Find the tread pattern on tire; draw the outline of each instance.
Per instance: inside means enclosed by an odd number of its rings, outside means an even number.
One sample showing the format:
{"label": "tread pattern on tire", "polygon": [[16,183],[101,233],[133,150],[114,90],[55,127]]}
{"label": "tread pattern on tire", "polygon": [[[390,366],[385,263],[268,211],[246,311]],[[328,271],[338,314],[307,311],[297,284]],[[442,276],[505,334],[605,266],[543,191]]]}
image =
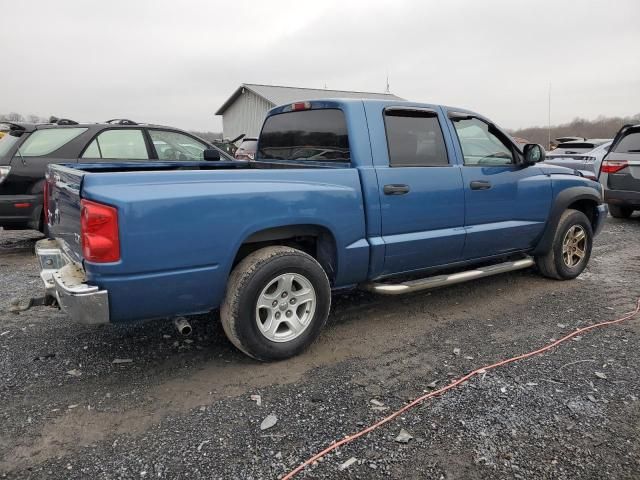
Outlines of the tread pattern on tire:
{"label": "tread pattern on tire", "polygon": [[[549,278],[560,280],[566,279],[559,273],[556,265],[555,246],[564,223],[569,216],[578,213],[584,215],[584,213],[573,209],[567,209],[562,214],[559,220],[558,224],[554,233],[554,237],[551,248],[547,254],[535,257],[536,266],[542,275]],[[584,218],[588,221],[587,217]]]}
{"label": "tread pattern on tire", "polygon": [[[223,303],[220,308],[220,316],[223,329],[228,338],[234,346],[247,355],[257,360],[263,360],[250,352],[243,344],[237,334],[235,318],[237,320],[240,299],[240,295],[244,287],[254,274],[258,270],[266,263],[277,257],[284,257],[293,255],[306,257],[311,260],[319,266],[318,262],[311,256],[300,250],[291,247],[281,246],[273,246],[260,249],[246,256],[233,270],[228,280],[227,287]],[[325,271],[320,267],[327,279]]]}

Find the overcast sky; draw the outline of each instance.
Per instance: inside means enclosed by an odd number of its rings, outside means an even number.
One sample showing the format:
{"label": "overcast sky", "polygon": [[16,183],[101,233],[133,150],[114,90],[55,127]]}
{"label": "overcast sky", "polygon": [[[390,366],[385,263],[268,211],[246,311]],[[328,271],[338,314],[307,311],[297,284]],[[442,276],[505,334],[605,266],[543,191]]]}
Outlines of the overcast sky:
{"label": "overcast sky", "polygon": [[53,114],[84,121],[97,121],[117,117],[201,130],[221,130],[221,120],[213,114],[242,82],[380,92],[385,89],[387,71],[392,92],[407,99],[466,107],[481,112],[508,129],[547,123],[547,93],[551,82],[553,124],[576,118],[640,114],[640,0],[594,1],[425,1],[331,1],[107,0],[44,0],[0,1],[0,113],[16,112],[46,116]]}

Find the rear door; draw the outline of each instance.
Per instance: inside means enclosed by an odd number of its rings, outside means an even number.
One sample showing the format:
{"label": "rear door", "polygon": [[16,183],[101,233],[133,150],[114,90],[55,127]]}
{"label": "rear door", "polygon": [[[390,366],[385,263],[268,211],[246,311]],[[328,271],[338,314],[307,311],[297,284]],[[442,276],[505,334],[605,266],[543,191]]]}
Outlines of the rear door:
{"label": "rear door", "polygon": [[[385,250],[383,274],[401,273],[455,262],[461,260],[465,237],[464,226],[464,196],[460,170],[450,152],[451,148],[450,137],[443,133],[442,124],[444,119],[440,110],[436,108],[412,108],[389,106],[371,103],[366,105],[381,205],[381,227]],[[384,122],[378,121],[381,115]]]}
{"label": "rear door", "polygon": [[89,142],[87,146],[82,152],[78,161],[84,163],[88,163],[103,162],[111,160],[122,161],[146,161],[153,157],[150,142],[146,136],[142,128],[110,128],[101,131]]}
{"label": "rear door", "polygon": [[550,209],[552,193],[550,179],[538,165],[524,167],[517,162],[518,152],[507,136],[486,120],[463,113],[449,112],[451,124],[458,140],[457,147],[463,163],[461,168],[465,200],[465,228],[467,234],[463,257],[468,260],[503,254],[532,248],[543,231]]}

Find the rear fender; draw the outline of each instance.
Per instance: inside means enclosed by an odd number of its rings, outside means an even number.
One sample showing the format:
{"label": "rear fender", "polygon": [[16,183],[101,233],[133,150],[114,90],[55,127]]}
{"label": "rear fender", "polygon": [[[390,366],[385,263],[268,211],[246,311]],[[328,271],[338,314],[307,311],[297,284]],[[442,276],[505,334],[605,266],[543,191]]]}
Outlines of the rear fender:
{"label": "rear fender", "polygon": [[332,283],[336,278],[338,262],[337,244],[335,236],[329,228],[323,225],[306,224],[304,225],[284,225],[256,230],[245,236],[243,240],[237,247],[232,269],[243,258],[252,251],[267,245],[273,245],[286,244],[306,250],[305,239],[315,238],[313,251],[308,251],[322,266]]}

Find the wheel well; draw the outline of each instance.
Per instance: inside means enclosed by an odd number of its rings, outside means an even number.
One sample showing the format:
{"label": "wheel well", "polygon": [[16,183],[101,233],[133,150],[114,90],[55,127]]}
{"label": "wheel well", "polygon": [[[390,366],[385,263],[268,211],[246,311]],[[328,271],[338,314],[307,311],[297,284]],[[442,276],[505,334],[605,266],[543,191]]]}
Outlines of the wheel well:
{"label": "wheel well", "polygon": [[318,261],[325,271],[331,283],[334,281],[336,269],[336,258],[337,252],[335,239],[332,233],[324,227],[313,225],[296,225],[270,228],[255,233],[248,237],[240,247],[234,259],[232,269],[244,258],[251,253],[265,247],[278,245],[287,246],[301,250],[308,254]]}
{"label": "wheel well", "polygon": [[597,206],[597,202],[593,200],[587,199],[582,199],[574,202],[567,207],[568,209],[572,209],[580,211],[586,215],[592,225],[595,226]]}

